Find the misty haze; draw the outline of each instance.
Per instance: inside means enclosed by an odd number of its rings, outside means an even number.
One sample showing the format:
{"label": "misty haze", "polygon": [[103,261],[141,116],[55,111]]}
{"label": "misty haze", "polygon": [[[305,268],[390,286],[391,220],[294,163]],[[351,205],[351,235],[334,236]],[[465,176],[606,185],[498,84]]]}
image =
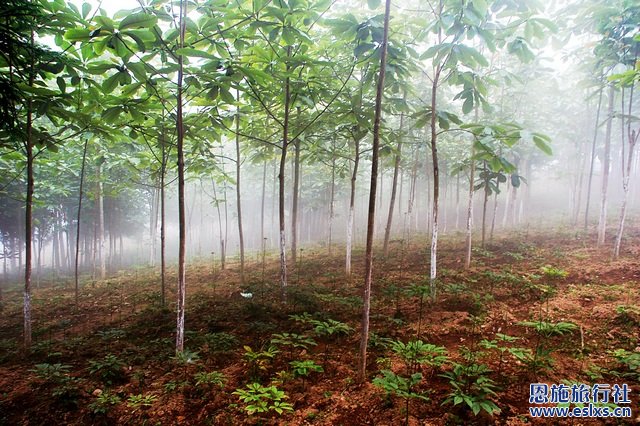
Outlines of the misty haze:
{"label": "misty haze", "polygon": [[428,1],[354,0],[113,0],[6,0],[0,10],[0,424],[393,425],[577,424],[634,424],[640,420],[640,156],[636,153],[640,130],[640,6],[637,1],[437,0]]}

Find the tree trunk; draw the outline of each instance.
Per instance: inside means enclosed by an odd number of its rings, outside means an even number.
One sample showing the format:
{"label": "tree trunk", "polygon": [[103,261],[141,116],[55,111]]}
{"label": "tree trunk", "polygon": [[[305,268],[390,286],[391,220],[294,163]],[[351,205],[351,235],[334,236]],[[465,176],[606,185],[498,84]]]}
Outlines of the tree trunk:
{"label": "tree trunk", "polygon": [[83,190],[86,162],[86,158],[88,142],[88,138],[86,137],[83,148],[83,153],[80,177],[78,201],[76,236],[75,259],[74,269],[75,291],[75,303],[78,307],[79,299],[79,267],[80,245],[81,214],[82,206]]}
{"label": "tree trunk", "polygon": [[[166,302],[166,223],[165,190],[165,183],[167,160],[166,143],[164,125],[163,125],[161,133],[161,145],[162,155],[161,159],[160,182],[160,240],[161,282],[161,306],[165,308]],[[120,235],[120,242],[122,246],[122,234]],[[121,248],[121,256],[122,254],[122,247]]]}
{"label": "tree trunk", "polygon": [[474,146],[475,142],[473,139],[471,145],[471,150],[469,180],[469,185],[467,209],[466,232],[466,246],[465,269],[469,269],[471,260],[472,250],[472,239],[473,217],[473,199],[474,191],[475,169],[475,150]]}
{"label": "tree trunk", "polygon": [[158,211],[159,193],[158,188],[154,187],[152,190],[150,210],[150,220],[149,237],[150,241],[149,264],[151,267],[155,266],[156,244],[156,234],[158,218]]}
{"label": "tree trunk", "polygon": [[[397,186],[401,159],[402,143],[401,134],[398,139],[394,161],[394,166],[392,182],[391,195],[389,206],[389,209],[385,231],[383,251],[385,259],[388,256],[389,242],[392,224],[393,215],[396,197]],[[400,135],[403,130],[404,114],[401,114],[400,119]]]}
{"label": "tree trunk", "polygon": [[414,157],[413,162],[410,179],[410,187],[409,191],[407,211],[408,221],[408,225],[409,229],[413,229],[414,223],[414,211],[416,196],[416,189],[418,169],[418,149],[415,147],[413,157]]}
{"label": "tree trunk", "polygon": [[[27,160],[27,187],[25,213],[25,243],[26,247],[25,256],[25,284],[23,300],[24,334],[24,345],[27,350],[31,347],[32,340],[31,317],[31,276],[32,270],[31,266],[32,260],[32,214],[34,187],[34,161],[32,131],[33,124],[32,117],[32,103],[30,99],[27,103],[27,132],[25,144]],[[32,30],[31,35],[31,42],[33,46],[34,35]],[[33,75],[31,75],[30,80],[31,86],[33,83]]]}
{"label": "tree trunk", "polygon": [[[493,241],[494,232],[495,228],[496,220],[498,208],[498,194],[500,194],[496,191],[494,195],[494,201],[492,217],[489,238],[489,242],[492,243]],[[499,186],[499,181],[497,184],[498,188]]]}
{"label": "tree trunk", "polygon": [[298,138],[294,144],[294,177],[292,199],[291,237],[292,241],[291,247],[292,257],[292,262],[294,266],[297,265],[297,252],[298,232],[297,228],[298,224],[299,191],[300,181],[300,141]]}
{"label": "tree trunk", "polygon": [[[483,203],[482,217],[481,234],[482,235],[481,240],[481,246],[484,250],[486,239],[486,215],[489,196],[489,189],[488,184],[489,182],[485,180]],[[484,168],[484,173],[488,173],[486,162],[485,161]]]}
{"label": "tree trunk", "polygon": [[[627,133],[629,150],[625,169],[625,164],[624,117],[622,120],[623,125],[622,134],[622,152],[621,163],[622,175],[623,197],[618,228],[616,238],[614,252],[614,260],[619,257],[627,210],[630,177],[634,158],[634,150],[637,142],[640,135],[640,131],[631,130],[631,117],[633,101],[633,85],[630,94],[627,123]],[[623,107],[622,111],[624,111],[624,92],[623,90],[622,99]]]}
{"label": "tree trunk", "polygon": [[591,191],[595,159],[596,156],[595,153],[598,133],[599,129],[599,125],[600,117],[604,88],[604,86],[601,86],[599,93],[598,105],[597,106],[595,123],[594,132],[591,149],[590,160],[590,166],[587,185],[586,201],[584,221],[584,229],[586,230],[588,226],[589,212],[591,196]]}
{"label": "tree trunk", "polygon": [[608,116],[607,121],[603,159],[603,171],[601,197],[601,202],[598,229],[598,236],[597,245],[600,246],[605,243],[607,215],[607,198],[610,162],[611,150],[611,137],[613,117],[614,108],[615,88],[613,84],[610,85],[609,97]]}
{"label": "tree trunk", "polygon": [[333,255],[332,254],[332,236],[334,215],[335,191],[335,168],[336,164],[335,149],[335,138],[332,142],[332,154],[331,177],[330,198],[329,209],[329,213],[328,236],[328,248],[329,256]]}
{"label": "tree trunk", "polygon": [[351,276],[352,253],[355,207],[356,180],[357,176],[360,157],[360,151],[359,147],[360,141],[354,137],[354,147],[355,151],[354,160],[354,165],[351,178],[349,209],[348,219],[346,233],[346,251],[345,272],[348,278]]}
{"label": "tree trunk", "polygon": [[[280,276],[281,298],[283,302],[286,302],[287,272],[285,216],[285,182],[286,160],[287,150],[289,142],[289,122],[291,97],[290,94],[290,80],[288,75],[290,68],[288,61],[286,68],[287,74],[284,86],[284,111],[283,134],[282,146],[278,179],[279,185],[278,201],[279,199],[279,219],[280,263]],[[287,59],[291,54],[291,45],[287,49]]]}
{"label": "tree trunk", "polygon": [[[240,110],[237,106],[236,127],[236,136],[235,140],[236,150],[236,194],[237,204],[238,226],[238,230],[240,254],[240,267],[241,283],[243,286],[245,282],[244,265],[244,239],[242,221],[241,187],[241,167],[240,144],[239,128],[240,120]],[[239,98],[239,91],[237,91],[238,100]]]}
{"label": "tree trunk", "polygon": [[54,268],[56,275],[60,270],[60,256],[59,247],[60,247],[58,239],[59,235],[57,229],[59,225],[57,215],[57,210],[54,214],[54,226],[52,230],[52,267]]}
{"label": "tree trunk", "polygon": [[440,74],[442,69],[441,65],[437,65],[435,71],[433,79],[431,98],[431,121],[430,125],[431,135],[431,153],[433,172],[433,196],[431,234],[430,267],[430,283],[431,297],[434,301],[436,297],[437,261],[438,225],[439,181],[439,172],[437,146],[437,115],[436,111],[437,105],[437,92]]}
{"label": "tree trunk", "polygon": [[[178,203],[179,227],[178,281],[177,314],[176,339],[176,353],[181,353],[184,349],[184,333],[186,290],[186,275],[185,266],[186,244],[185,207],[185,191],[184,158],[183,148],[184,140],[183,107],[183,56],[178,54],[177,100],[177,110],[176,114],[177,136],[178,178]],[[180,0],[179,34],[179,42],[180,48],[184,47],[185,32],[186,26],[186,0]]]}
{"label": "tree trunk", "polygon": [[382,97],[384,89],[384,85],[387,53],[387,46],[391,0],[386,0],[385,5],[385,12],[383,36],[380,60],[380,68],[377,86],[373,134],[373,142],[372,163],[370,187],[365,260],[365,278],[363,296],[363,305],[361,338],[359,351],[358,380],[362,384],[366,378],[367,352],[371,291],[373,267],[373,236],[375,221],[375,217],[377,182],[379,148],[380,138],[380,126],[382,111]]}
{"label": "tree trunk", "polygon": [[97,169],[97,195],[96,195],[98,206],[98,221],[97,240],[98,256],[100,264],[100,279],[104,280],[106,277],[106,263],[104,245],[105,230],[104,221],[104,200],[102,188],[101,173],[101,164],[98,164]]}
{"label": "tree trunk", "polygon": [[265,222],[265,210],[266,188],[267,161],[265,158],[263,166],[262,187],[261,207],[260,228],[261,229],[260,234],[260,242],[259,246],[264,250],[265,236],[265,228],[264,230]]}

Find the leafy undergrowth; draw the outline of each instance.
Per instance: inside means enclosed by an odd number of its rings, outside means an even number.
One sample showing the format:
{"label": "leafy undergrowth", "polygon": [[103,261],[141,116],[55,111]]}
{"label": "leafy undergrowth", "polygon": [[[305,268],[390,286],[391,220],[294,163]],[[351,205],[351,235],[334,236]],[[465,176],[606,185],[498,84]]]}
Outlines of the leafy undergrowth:
{"label": "leafy undergrowth", "polygon": [[[230,424],[350,425],[355,424],[536,424],[527,414],[530,382],[562,383],[629,383],[637,414],[640,372],[640,269],[637,253],[627,253],[620,261],[610,262],[608,253],[588,248],[592,243],[579,235],[557,234],[506,235],[483,250],[475,250],[472,269],[463,270],[464,247],[452,238],[442,242],[440,273],[435,303],[424,277],[428,268],[425,241],[415,241],[407,247],[394,241],[390,258],[376,260],[367,384],[355,383],[356,354],[359,342],[361,257],[355,256],[353,279],[344,278],[341,253],[307,249],[291,275],[287,304],[280,303],[275,255],[267,262],[264,275],[261,264],[250,265],[247,289],[254,297],[243,298],[235,268],[217,272],[207,263],[193,263],[188,270],[186,351],[176,357],[173,349],[175,317],[171,307],[159,307],[159,279],[155,270],[121,271],[109,280],[84,284],[77,309],[71,286],[47,284],[34,292],[34,345],[29,354],[20,349],[21,309],[19,287],[5,290],[0,330],[0,424]],[[168,282],[176,281],[172,270]]]}

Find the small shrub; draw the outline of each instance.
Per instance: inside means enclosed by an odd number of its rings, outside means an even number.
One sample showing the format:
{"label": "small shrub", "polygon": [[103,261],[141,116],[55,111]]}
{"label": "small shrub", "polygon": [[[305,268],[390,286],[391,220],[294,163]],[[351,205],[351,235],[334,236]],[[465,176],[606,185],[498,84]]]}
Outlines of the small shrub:
{"label": "small shrub", "polygon": [[394,341],[391,346],[393,352],[402,358],[406,365],[409,371],[414,371],[418,364],[425,364],[431,367],[440,367],[448,360],[446,348],[423,342],[422,339],[405,343],[401,341]]}
{"label": "small shrub", "polygon": [[493,381],[487,376],[491,371],[488,367],[482,364],[470,363],[472,364],[460,364],[456,363],[452,371],[440,375],[449,380],[452,390],[442,404],[451,404],[455,406],[463,404],[463,407],[472,411],[475,416],[483,410],[491,415],[500,413],[500,409],[491,398],[496,395],[496,387]]}
{"label": "small shrub", "polygon": [[216,333],[210,333],[206,334],[203,338],[205,342],[213,352],[224,352],[229,351],[235,348],[238,344],[238,340],[234,334],[223,332],[218,332]]}
{"label": "small shrub", "polygon": [[194,377],[196,380],[195,387],[205,387],[210,388],[214,387],[224,388],[226,378],[224,374],[216,371],[210,372],[201,372],[197,373]]}
{"label": "small shrub", "polygon": [[292,371],[295,377],[306,377],[312,372],[324,372],[323,367],[317,364],[312,360],[305,360],[301,361],[293,361],[289,363],[292,367]]}
{"label": "small shrub", "polygon": [[417,399],[427,401],[429,398],[422,393],[415,390],[415,386],[422,381],[422,373],[414,373],[407,377],[400,376],[389,370],[381,370],[382,377],[377,377],[373,380],[373,384],[383,389],[386,393],[388,400],[393,395],[401,398],[405,400],[405,424],[408,424],[409,414],[409,405],[411,399]]}
{"label": "small shrub", "polygon": [[110,410],[114,406],[121,402],[121,398],[119,396],[105,391],[101,393],[97,396],[95,401],[91,403],[88,407],[92,414],[97,415],[106,415]]}
{"label": "small shrub", "polygon": [[238,389],[233,392],[245,405],[244,410],[250,415],[257,413],[265,413],[273,411],[279,414],[293,411],[293,405],[284,401],[288,398],[284,391],[279,390],[274,386],[265,387],[258,383],[252,383],[247,385],[245,389]]}
{"label": "small shrub", "polygon": [[136,395],[130,395],[127,401],[127,404],[129,407],[137,409],[143,407],[148,407],[152,406],[157,399],[157,396],[153,395],[148,395],[138,394]]}
{"label": "small shrub", "polygon": [[552,279],[563,279],[567,277],[569,273],[566,271],[562,269],[554,267],[550,265],[546,265],[542,267],[541,266],[540,270],[545,277]]}
{"label": "small shrub", "polygon": [[101,381],[107,385],[111,385],[123,381],[125,376],[123,371],[124,363],[112,354],[108,354],[103,359],[89,362],[89,373],[100,378]]}

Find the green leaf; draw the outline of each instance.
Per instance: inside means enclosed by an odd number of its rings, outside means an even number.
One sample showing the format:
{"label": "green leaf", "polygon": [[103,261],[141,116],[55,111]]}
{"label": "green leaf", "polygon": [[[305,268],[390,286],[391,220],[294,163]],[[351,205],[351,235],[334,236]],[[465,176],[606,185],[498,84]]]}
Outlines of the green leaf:
{"label": "green leaf", "polygon": [[552,157],[553,153],[553,152],[551,148],[547,142],[551,140],[547,137],[543,135],[537,134],[533,134],[532,137],[533,137],[533,141],[537,148],[539,149],[546,154]]}
{"label": "green leaf", "polygon": [[282,38],[288,46],[293,45],[296,43],[295,30],[288,26],[283,28],[282,34]]}
{"label": "green leaf", "polygon": [[218,59],[216,56],[208,52],[192,48],[181,48],[176,50],[176,54],[191,57],[197,57],[211,59]]}
{"label": "green leaf", "polygon": [[139,28],[149,28],[154,26],[157,22],[157,17],[155,16],[144,13],[135,13],[128,16],[121,21],[118,29],[121,31],[128,29]]}
{"label": "green leaf", "polygon": [[463,104],[462,109],[463,113],[466,114],[470,113],[473,109],[474,104],[473,97],[474,96],[467,96]]}
{"label": "green leaf", "polygon": [[91,11],[92,7],[89,3],[88,3],[83,3],[82,8],[82,16],[85,20]]}
{"label": "green leaf", "polygon": [[378,8],[381,4],[381,0],[367,0],[369,9],[374,10]]}
{"label": "green leaf", "polygon": [[122,111],[122,107],[118,106],[117,107],[113,107],[109,108],[102,113],[102,119],[109,123],[114,123],[118,116]]}
{"label": "green leaf", "polygon": [[64,35],[65,39],[71,42],[82,41],[86,41],[90,40],[92,31],[87,29],[80,28],[71,29],[66,31]]}
{"label": "green leaf", "polygon": [[102,89],[105,94],[108,94],[112,92],[117,86],[120,80],[120,72],[114,74],[105,80],[102,85]]}
{"label": "green leaf", "polygon": [[61,92],[64,93],[66,92],[66,83],[63,77],[57,77],[56,82]]}
{"label": "green leaf", "polygon": [[128,63],[127,66],[128,70],[130,70],[134,76],[135,76],[138,81],[142,82],[146,81],[147,77],[144,64],[139,62],[137,63]]}
{"label": "green leaf", "polygon": [[375,45],[371,43],[360,43],[354,50],[354,57],[355,55],[358,59],[359,58],[366,52],[375,48]]}
{"label": "green leaf", "polygon": [[88,66],[87,71],[91,74],[96,75],[100,75],[111,69],[116,69],[118,66],[112,63],[103,62],[99,62],[101,63],[96,63]]}

